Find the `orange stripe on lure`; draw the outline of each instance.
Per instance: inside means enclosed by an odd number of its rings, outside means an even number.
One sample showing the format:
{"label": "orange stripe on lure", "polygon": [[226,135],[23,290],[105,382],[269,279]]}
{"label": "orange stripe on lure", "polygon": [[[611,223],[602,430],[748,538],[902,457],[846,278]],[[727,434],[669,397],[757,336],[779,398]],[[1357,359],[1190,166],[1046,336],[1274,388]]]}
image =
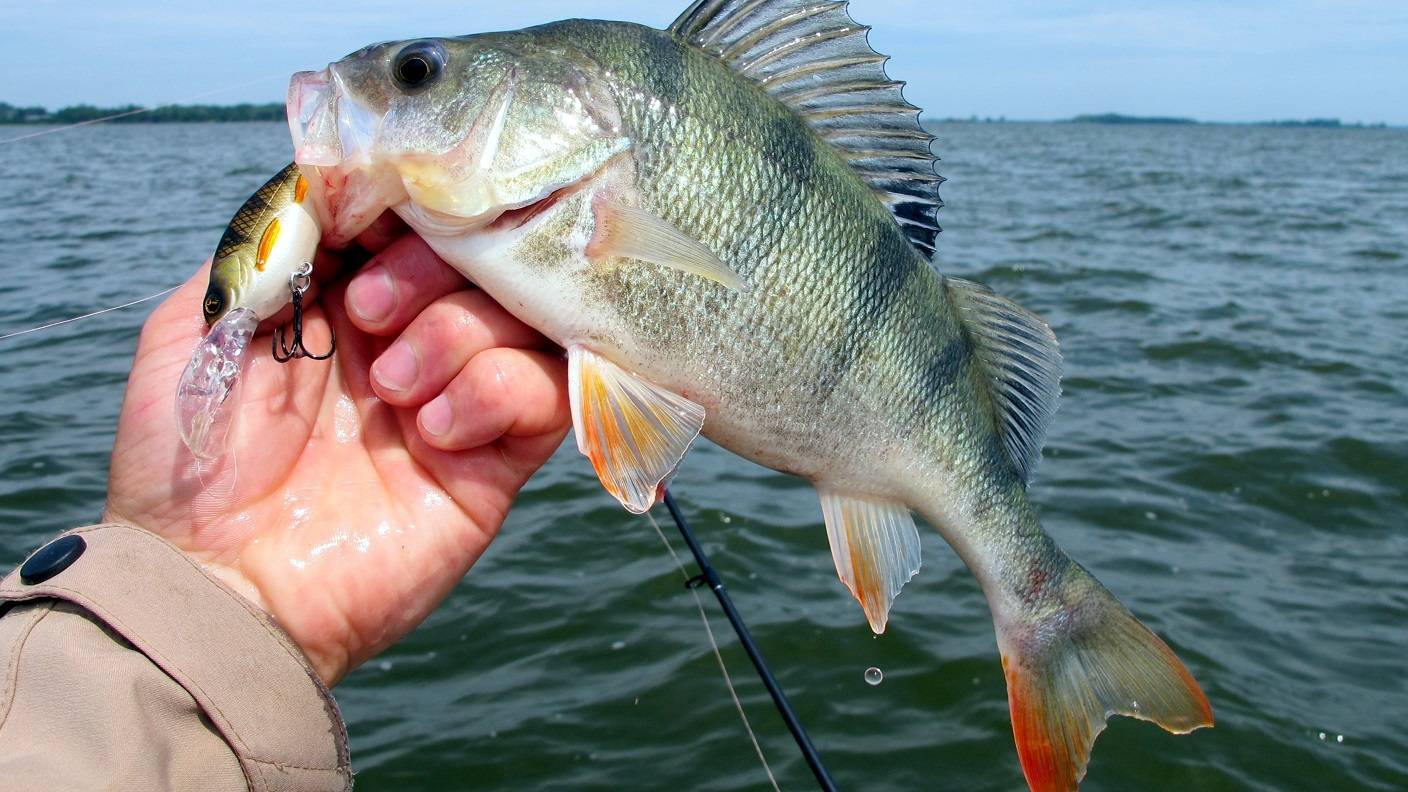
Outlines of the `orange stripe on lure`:
{"label": "orange stripe on lure", "polygon": [[[255,268],[261,272],[265,271],[269,260],[280,235],[282,223],[276,216],[269,224],[260,239],[255,258]],[[302,183],[302,177],[299,182]]]}

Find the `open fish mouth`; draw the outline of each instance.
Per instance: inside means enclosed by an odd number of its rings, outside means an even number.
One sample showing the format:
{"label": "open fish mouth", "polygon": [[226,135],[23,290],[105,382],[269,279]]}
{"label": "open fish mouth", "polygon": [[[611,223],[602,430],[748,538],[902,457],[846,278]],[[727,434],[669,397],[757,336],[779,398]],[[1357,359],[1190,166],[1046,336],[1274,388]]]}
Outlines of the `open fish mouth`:
{"label": "open fish mouth", "polygon": [[377,162],[374,156],[381,119],[379,115],[361,104],[346,90],[334,65],[317,72],[298,72],[291,78],[286,105],[287,118],[294,147],[294,160],[308,177],[310,198],[324,232],[323,243],[330,247],[343,247],[387,209],[407,199],[406,192],[395,171]]}

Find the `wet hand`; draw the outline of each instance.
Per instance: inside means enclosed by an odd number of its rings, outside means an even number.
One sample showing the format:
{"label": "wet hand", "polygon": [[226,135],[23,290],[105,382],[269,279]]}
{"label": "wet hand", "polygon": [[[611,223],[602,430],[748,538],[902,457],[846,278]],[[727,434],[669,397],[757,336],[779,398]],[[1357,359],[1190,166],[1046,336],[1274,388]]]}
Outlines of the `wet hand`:
{"label": "wet hand", "polygon": [[[269,354],[269,326],[255,338],[241,380],[237,421],[222,459],[197,466],[179,438],[174,410],[176,384],[204,328],[200,308],[208,271],[204,267],[146,321],[125,396],[111,467],[106,518],[150,529],[200,560],[210,571],[271,614],[300,646],[323,679],[333,685],[351,669],[388,647],[429,615],[492,541],[519,489],[560,444],[570,423],[564,359],[554,347],[439,260],[420,239],[389,221],[380,222],[358,240],[376,255],[349,280],[329,283],[304,320],[309,349],[325,350],[330,328],[337,330],[337,353],[329,362],[276,363]],[[339,266],[331,259],[319,263],[320,271]]]}

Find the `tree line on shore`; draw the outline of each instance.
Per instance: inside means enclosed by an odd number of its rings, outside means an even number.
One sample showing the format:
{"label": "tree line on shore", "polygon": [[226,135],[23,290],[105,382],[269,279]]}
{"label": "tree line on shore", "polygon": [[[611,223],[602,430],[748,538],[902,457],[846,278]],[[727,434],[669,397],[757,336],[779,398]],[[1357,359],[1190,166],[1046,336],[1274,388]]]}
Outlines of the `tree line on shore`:
{"label": "tree line on shore", "polygon": [[70,106],[54,111],[39,106],[19,107],[0,101],[0,124],[70,124],[109,118],[115,123],[212,122],[284,121],[285,117],[284,103],[220,105],[169,105],[149,108],[133,105],[114,107],[99,107],[85,104]]}

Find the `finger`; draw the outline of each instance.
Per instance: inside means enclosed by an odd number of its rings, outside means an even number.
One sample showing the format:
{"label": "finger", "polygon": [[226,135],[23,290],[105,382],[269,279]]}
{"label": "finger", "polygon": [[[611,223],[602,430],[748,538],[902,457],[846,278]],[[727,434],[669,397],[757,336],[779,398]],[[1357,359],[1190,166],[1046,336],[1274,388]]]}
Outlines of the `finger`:
{"label": "finger", "polygon": [[408,233],[408,227],[400,217],[388,209],[354,239],[358,246],[372,254],[380,253],[398,238]]}
{"label": "finger", "polygon": [[416,235],[408,234],[398,238],[376,256],[350,281],[346,299],[348,311],[357,327],[374,335],[392,335],[399,332],[423,309],[440,297],[465,287],[466,280],[442,260]]}
{"label": "finger", "polygon": [[441,298],[420,313],[393,344],[376,360],[371,369],[373,387],[380,398],[396,406],[421,406],[441,392],[470,360],[483,351],[498,347],[547,349],[550,342],[509,313],[481,290],[462,290]]}
{"label": "finger", "polygon": [[443,393],[419,410],[417,422],[421,437],[431,446],[442,451],[459,451],[477,448],[504,437],[531,437],[561,433],[570,422],[570,408],[566,388],[566,363],[559,354],[496,347],[476,355],[450,383]]}

